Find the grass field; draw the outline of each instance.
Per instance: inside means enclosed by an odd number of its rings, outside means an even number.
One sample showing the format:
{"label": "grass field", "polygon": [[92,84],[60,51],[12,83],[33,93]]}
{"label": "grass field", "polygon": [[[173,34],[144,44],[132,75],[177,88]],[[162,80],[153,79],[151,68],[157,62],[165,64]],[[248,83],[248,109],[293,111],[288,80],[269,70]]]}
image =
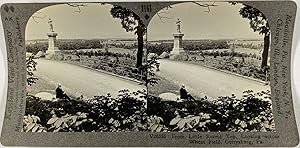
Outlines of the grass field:
{"label": "grass field", "polygon": [[259,40],[244,40],[230,41],[227,43],[232,44],[249,44],[253,45],[258,46],[263,44],[263,40],[261,39]]}
{"label": "grass field", "polygon": [[157,76],[159,78],[158,83],[158,84],[153,85],[155,86],[150,86],[149,89],[149,94],[153,95],[158,96],[163,93],[173,93],[179,95],[179,92],[180,86],[179,86],[176,84],[164,78]]}
{"label": "grass field", "polygon": [[[124,53],[126,54],[129,53],[130,55],[134,55],[135,50],[128,49],[122,48],[110,48],[109,47],[108,52],[117,53],[125,54]],[[77,51],[100,51],[105,52],[105,49],[103,48],[101,49],[81,49]]]}
{"label": "grass field", "polygon": [[[44,77],[38,77],[37,75],[38,81],[37,79],[36,83],[31,86],[28,86],[28,84],[26,89],[28,94],[33,95],[35,95],[42,92],[46,92],[54,95],[56,94],[56,91],[55,91],[57,87],[58,83],[56,84],[52,82],[49,82],[49,80],[42,78]],[[64,90],[67,95],[72,98],[76,98],[80,96],[82,94],[79,94],[70,90],[66,89],[67,90]]]}
{"label": "grass field", "polygon": [[[245,48],[235,48],[233,51],[238,53],[252,54],[256,54],[258,56],[262,54],[262,51],[257,49]],[[225,52],[232,52],[232,51],[231,49],[211,49],[209,50],[204,50],[204,52],[214,52],[216,51],[223,52],[227,51]]]}
{"label": "grass field", "polygon": [[41,77],[38,77],[38,79],[35,84],[34,84],[31,86],[27,86],[27,93],[34,95],[41,92],[47,92],[53,94],[55,94],[55,90],[57,86],[57,85],[54,84],[46,80]]}

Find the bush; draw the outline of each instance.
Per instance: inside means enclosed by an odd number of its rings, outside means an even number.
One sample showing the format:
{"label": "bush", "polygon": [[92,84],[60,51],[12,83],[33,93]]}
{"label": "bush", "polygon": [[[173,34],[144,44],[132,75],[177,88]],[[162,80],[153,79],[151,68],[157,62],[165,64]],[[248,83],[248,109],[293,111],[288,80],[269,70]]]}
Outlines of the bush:
{"label": "bush", "polygon": [[127,90],[121,90],[119,96],[114,98],[109,95],[105,96],[97,96],[89,100],[66,100],[48,101],[42,100],[33,96],[27,96],[26,114],[24,121],[23,131],[30,132],[91,132],[146,131],[158,132],[177,131],[234,131],[238,132],[253,131],[275,131],[274,122],[270,100],[270,92],[253,93],[252,91],[245,91],[242,98],[236,98],[234,95],[230,96],[222,96],[213,101],[204,100],[179,102],[169,101],[162,101],[159,97],[151,96],[147,96],[147,110],[145,102],[138,99],[139,98],[145,99],[146,97],[143,91],[131,93]]}
{"label": "bush", "polygon": [[42,43],[37,42],[36,43],[26,44],[25,46],[26,52],[33,53],[31,54],[36,54],[40,51],[46,52],[48,49],[48,43],[46,42],[40,42]]}
{"label": "bush", "polygon": [[162,124],[168,128],[168,131],[240,131],[273,131],[275,130],[271,104],[268,99],[270,99],[270,92],[263,92],[254,94],[252,91],[245,91],[243,98],[239,99],[234,96],[219,97],[217,100],[210,102],[209,101],[181,102],[163,101],[159,98],[151,96],[148,100],[148,115],[156,115],[162,118],[164,122]]}
{"label": "bush", "polygon": [[138,98],[144,98],[144,92],[139,92],[129,93],[128,90],[122,90],[117,98],[113,98],[109,95],[105,96],[97,96],[94,98],[86,101],[84,100],[77,100],[71,99],[70,101],[66,100],[48,101],[32,96],[28,95],[26,102],[26,115],[32,115],[36,116],[40,118],[39,124],[44,127],[46,131],[57,132],[93,132],[116,131],[135,131],[146,130],[146,106],[144,101],[138,100]]}
{"label": "bush", "polygon": [[24,123],[23,126],[23,130],[21,131],[28,132],[46,132],[45,127],[44,127],[40,124],[38,123],[41,121],[39,117],[37,116],[31,115],[27,115],[29,116],[24,116],[23,123]]}
{"label": "bush", "polygon": [[29,56],[31,57],[26,58],[26,62],[27,76],[27,85],[31,86],[32,85],[36,83],[36,79],[37,80],[39,79],[33,75],[35,74],[33,73],[36,69],[37,62],[36,62],[33,60],[34,56]]}

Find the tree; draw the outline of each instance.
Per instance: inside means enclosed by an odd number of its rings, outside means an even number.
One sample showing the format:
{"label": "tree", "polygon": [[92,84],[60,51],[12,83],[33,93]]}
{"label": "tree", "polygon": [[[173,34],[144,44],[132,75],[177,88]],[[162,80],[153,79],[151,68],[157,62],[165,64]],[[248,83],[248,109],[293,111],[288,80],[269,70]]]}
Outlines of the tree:
{"label": "tree", "polygon": [[266,17],[262,12],[257,9],[250,6],[244,5],[240,10],[239,12],[242,17],[245,18],[249,19],[250,21],[249,23],[254,32],[260,32],[258,33],[264,35],[264,48],[262,53],[262,57],[261,68],[265,70],[267,66],[269,50],[270,42],[270,29],[267,18]]}
{"label": "tree", "polygon": [[151,86],[155,86],[153,85],[158,84],[158,80],[160,80],[156,75],[154,71],[155,67],[155,65],[157,65],[158,64],[157,57],[152,57],[151,59],[147,59],[147,63],[141,66],[141,71],[145,72],[142,74],[144,75],[143,82],[140,84],[143,84],[146,88],[147,92],[146,90],[146,95],[147,97],[149,93],[148,89],[149,91],[149,85]]}
{"label": "tree", "polygon": [[[121,20],[122,27],[128,32],[130,32],[134,31],[137,36],[138,44],[137,59],[136,63],[136,67],[138,68],[142,66],[143,56],[143,45],[144,47],[143,40],[143,36],[144,36],[146,32],[146,28],[139,16],[129,9],[120,6],[114,5],[113,6],[110,11],[110,12],[113,17],[113,18],[117,18]],[[212,4],[203,4],[199,2],[192,2],[202,7],[204,7],[208,9],[208,10],[204,12],[210,12],[210,7],[212,6],[216,6],[214,1]],[[80,13],[81,11],[80,7],[82,7],[86,6],[85,4],[73,3],[68,3],[69,6],[74,7],[78,9],[76,12]],[[170,19],[169,17],[163,16],[158,13],[157,14],[161,20],[164,18]],[[165,9],[171,8],[173,7],[169,6]],[[101,5],[104,5],[106,3],[101,3]]]}
{"label": "tree", "polygon": [[113,17],[113,18],[117,18],[121,20],[122,27],[128,32],[130,32],[134,31],[137,36],[138,44],[137,59],[136,63],[136,67],[138,68],[142,66],[143,50],[143,37],[145,34],[146,30],[145,26],[142,21],[137,14],[136,14],[129,9],[119,6],[115,5],[111,8],[110,12]]}

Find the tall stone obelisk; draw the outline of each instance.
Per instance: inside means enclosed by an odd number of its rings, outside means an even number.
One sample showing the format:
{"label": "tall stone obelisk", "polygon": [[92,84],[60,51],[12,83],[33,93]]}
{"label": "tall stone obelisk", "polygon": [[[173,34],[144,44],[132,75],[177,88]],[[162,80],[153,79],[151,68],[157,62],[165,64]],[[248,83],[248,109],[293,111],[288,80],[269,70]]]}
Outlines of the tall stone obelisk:
{"label": "tall stone obelisk", "polygon": [[178,55],[184,52],[184,50],[182,46],[182,39],[184,35],[181,31],[181,20],[178,18],[176,23],[177,27],[177,32],[173,34],[174,38],[174,42],[173,49],[170,54],[173,55]]}
{"label": "tall stone obelisk", "polygon": [[55,54],[59,52],[59,48],[56,45],[56,36],[58,35],[54,30],[51,18],[49,18],[48,22],[50,26],[50,32],[47,33],[48,39],[48,50],[46,52],[46,58],[49,59],[53,59],[55,58]]}

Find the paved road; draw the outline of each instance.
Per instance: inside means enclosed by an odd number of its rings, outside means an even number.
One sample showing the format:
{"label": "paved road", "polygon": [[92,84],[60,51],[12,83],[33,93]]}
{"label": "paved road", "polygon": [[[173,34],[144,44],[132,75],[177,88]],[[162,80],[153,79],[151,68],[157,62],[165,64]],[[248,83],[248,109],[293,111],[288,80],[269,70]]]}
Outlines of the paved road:
{"label": "paved road", "polygon": [[237,96],[241,96],[243,91],[251,89],[258,92],[263,91],[270,90],[270,85],[265,85],[256,81],[251,80],[222,72],[217,70],[215,70],[197,65],[180,62],[167,60],[160,60],[160,72],[158,72],[159,75],[169,80],[174,82],[180,86],[184,83],[189,92],[194,95],[201,96],[207,95],[209,97],[213,97],[215,98],[219,96],[230,96],[233,92]]}
{"label": "paved road", "polygon": [[120,78],[93,70],[70,64],[57,61],[46,60],[42,59],[38,59],[37,69],[35,73],[37,76],[42,77],[51,83],[56,85],[61,84],[63,89],[66,93],[71,94],[77,97],[78,96],[83,95],[86,97],[90,98],[94,96],[101,95],[105,95],[110,92],[112,96],[116,96],[119,90],[125,89],[129,89],[131,91],[135,91],[143,89],[143,86],[131,81]]}

